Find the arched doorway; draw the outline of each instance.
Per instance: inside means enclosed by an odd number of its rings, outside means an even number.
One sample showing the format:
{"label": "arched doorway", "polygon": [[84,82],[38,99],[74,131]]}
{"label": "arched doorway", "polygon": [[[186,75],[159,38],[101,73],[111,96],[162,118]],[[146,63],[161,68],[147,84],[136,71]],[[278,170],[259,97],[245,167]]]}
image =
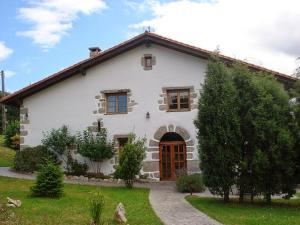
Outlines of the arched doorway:
{"label": "arched doorway", "polygon": [[187,165],[186,156],[186,144],[183,138],[178,134],[174,132],[169,132],[165,134],[164,134],[161,139],[159,145],[160,170],[160,179],[163,180],[175,180],[177,175],[181,170],[186,169]]}

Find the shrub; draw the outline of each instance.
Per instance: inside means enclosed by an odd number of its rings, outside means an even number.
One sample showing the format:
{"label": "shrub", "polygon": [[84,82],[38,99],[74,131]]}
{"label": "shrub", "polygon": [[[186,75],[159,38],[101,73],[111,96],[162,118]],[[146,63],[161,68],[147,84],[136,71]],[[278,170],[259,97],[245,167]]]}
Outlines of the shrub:
{"label": "shrub", "polygon": [[72,136],[69,132],[68,127],[65,125],[58,129],[53,129],[49,132],[44,134],[44,138],[42,140],[42,144],[47,148],[55,152],[60,155],[64,154],[66,151],[70,150],[71,147],[75,145],[75,136]]}
{"label": "shrub", "polygon": [[14,135],[12,138],[11,136],[11,141],[10,148],[17,150],[20,148],[20,136],[21,135],[18,134]]}
{"label": "shrub", "polygon": [[93,197],[91,198],[90,203],[90,214],[92,219],[91,224],[92,225],[98,225],[103,224],[103,223],[102,219],[101,219],[104,208],[105,203],[104,198],[104,197],[102,194],[98,193]]}
{"label": "shrub", "polygon": [[47,164],[49,162],[51,162],[55,164],[59,164],[56,154],[48,150],[46,147],[42,146],[37,146],[33,148],[29,147],[21,151],[17,151],[13,162],[13,168],[18,171],[27,172],[31,172],[36,171],[39,167],[39,166]]}
{"label": "shrub", "polygon": [[77,139],[77,143],[78,151],[81,155],[90,159],[93,166],[96,169],[97,173],[101,173],[101,164],[104,160],[112,158],[114,154],[114,147],[113,142],[107,140],[107,132],[105,128],[101,128],[99,132],[95,135],[89,130],[85,130],[82,134],[78,133]]}
{"label": "shrub", "polygon": [[138,175],[140,171],[142,166],[142,162],[145,157],[145,152],[146,148],[145,143],[146,139],[142,139],[136,140],[135,134],[130,134],[128,140],[128,141],[124,146],[123,150],[120,152],[120,156],[119,165],[116,171],[115,175],[120,177],[120,178],[124,179],[126,187],[132,188],[134,180],[136,175]]}
{"label": "shrub", "polygon": [[81,163],[77,161],[78,160],[72,158],[71,154],[68,155],[67,166],[67,174],[71,175],[75,175],[77,176],[82,175],[86,175],[86,174],[88,170],[88,165],[85,163]]}
{"label": "shrub", "polygon": [[49,163],[41,167],[38,173],[36,182],[35,186],[31,187],[32,196],[39,197],[61,197],[63,193],[63,173],[59,167],[51,163]]}
{"label": "shrub", "polygon": [[202,175],[200,174],[194,174],[190,175],[183,175],[178,177],[176,181],[176,186],[178,191],[181,192],[187,192],[191,194],[191,196],[193,192],[203,192],[205,189],[202,178]]}
{"label": "shrub", "polygon": [[[18,120],[13,120],[8,123],[4,136],[5,134],[5,144],[7,147],[11,147],[12,142],[11,138],[18,134],[19,134],[20,130],[20,124]],[[13,149],[17,149],[19,148],[15,148]]]}

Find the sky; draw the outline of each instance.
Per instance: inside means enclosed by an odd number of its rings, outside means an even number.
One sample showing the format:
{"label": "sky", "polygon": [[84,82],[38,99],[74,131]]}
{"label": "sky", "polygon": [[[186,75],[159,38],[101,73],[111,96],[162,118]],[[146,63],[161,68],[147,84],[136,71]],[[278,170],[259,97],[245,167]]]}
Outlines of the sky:
{"label": "sky", "polygon": [[300,41],[300,0],[294,0],[155,0],[24,0],[0,0],[0,70],[4,70],[6,75],[6,88],[8,92],[13,92],[50,75],[79,61],[89,56],[88,48],[97,46],[104,50],[143,32],[149,25],[152,31],[158,34],[212,51],[218,48],[223,54],[287,74],[292,75],[296,67],[300,66]]}

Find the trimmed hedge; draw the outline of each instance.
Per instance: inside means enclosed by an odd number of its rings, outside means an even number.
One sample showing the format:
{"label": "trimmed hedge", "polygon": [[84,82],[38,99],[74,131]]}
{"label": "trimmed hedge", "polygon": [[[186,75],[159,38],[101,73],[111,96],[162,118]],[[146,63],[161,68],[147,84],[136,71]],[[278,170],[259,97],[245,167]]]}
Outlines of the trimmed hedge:
{"label": "trimmed hedge", "polygon": [[60,163],[55,153],[52,152],[45,147],[43,146],[38,146],[34,147],[28,147],[21,151],[17,151],[13,162],[13,168],[18,171],[23,172],[33,172],[38,170],[40,166],[47,164],[49,162],[51,162],[58,165]]}
{"label": "trimmed hedge", "polygon": [[202,175],[200,174],[194,174],[190,175],[183,175],[178,177],[176,181],[176,187],[179,192],[187,192],[191,194],[195,192],[203,192],[205,189],[203,182]]}

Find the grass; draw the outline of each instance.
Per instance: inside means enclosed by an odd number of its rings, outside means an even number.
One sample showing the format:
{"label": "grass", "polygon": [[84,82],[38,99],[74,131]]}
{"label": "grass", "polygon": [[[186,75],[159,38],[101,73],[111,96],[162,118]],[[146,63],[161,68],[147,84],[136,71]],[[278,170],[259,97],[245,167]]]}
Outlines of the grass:
{"label": "grass", "polygon": [[13,160],[15,153],[15,151],[9,148],[4,146],[4,139],[3,135],[0,135],[0,167],[11,167],[13,164]]}
{"label": "grass", "polygon": [[162,224],[160,220],[155,214],[150,205],[148,198],[149,190],[137,188],[131,189],[121,188],[99,187],[83,185],[76,185],[66,184],[64,189],[65,195],[61,199],[38,198],[30,197],[29,187],[33,185],[33,181],[0,177],[0,202],[5,203],[7,195],[8,196],[15,199],[19,199],[23,202],[21,208],[13,209],[13,211],[22,222],[17,224],[36,225],[88,225],[90,221],[89,208],[89,200],[92,195],[100,191],[104,195],[105,203],[104,218],[110,221],[113,217],[115,208],[119,202],[123,203],[125,207],[128,224],[133,225],[158,225]]}
{"label": "grass", "polygon": [[[249,203],[239,204],[238,201],[234,200],[227,204],[223,203],[222,199],[214,198],[201,198],[194,196],[187,196],[186,199],[189,203],[199,210],[203,212],[209,216],[226,225],[292,225],[296,225],[300,224],[300,199],[284,200],[283,199],[273,200],[273,201],[271,206],[267,205],[262,202],[257,202],[253,205]],[[299,192],[297,197],[300,197]]]}

